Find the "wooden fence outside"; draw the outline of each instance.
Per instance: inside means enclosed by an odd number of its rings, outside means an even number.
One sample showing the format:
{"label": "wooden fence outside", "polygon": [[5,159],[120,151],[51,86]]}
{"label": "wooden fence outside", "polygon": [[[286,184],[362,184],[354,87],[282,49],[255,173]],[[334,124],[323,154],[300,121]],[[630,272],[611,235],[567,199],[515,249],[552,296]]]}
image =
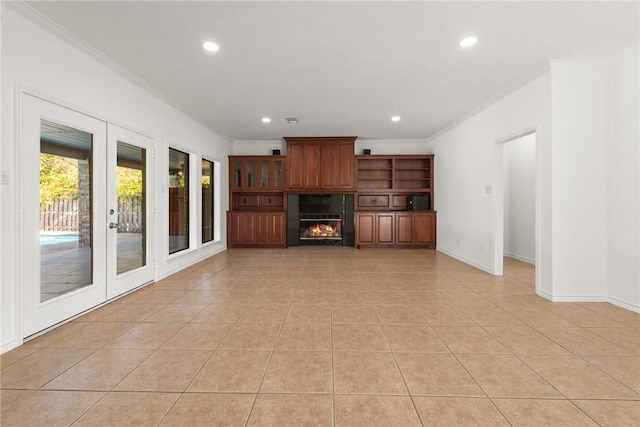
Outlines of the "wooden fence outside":
{"label": "wooden fence outside", "polygon": [[[78,221],[79,205],[77,200],[67,199],[57,199],[46,205],[41,204],[40,209],[40,230],[45,231],[77,231],[79,227]],[[118,232],[123,232],[137,233],[142,231],[143,222],[142,205],[142,197],[123,197],[118,199]]]}

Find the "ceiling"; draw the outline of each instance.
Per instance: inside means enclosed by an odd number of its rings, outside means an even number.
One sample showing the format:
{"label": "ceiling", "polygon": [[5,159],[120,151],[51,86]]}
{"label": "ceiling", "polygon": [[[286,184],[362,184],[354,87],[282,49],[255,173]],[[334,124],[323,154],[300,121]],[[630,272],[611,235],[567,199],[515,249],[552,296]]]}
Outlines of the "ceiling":
{"label": "ceiling", "polygon": [[[291,136],[320,136],[353,135],[363,138],[403,139],[428,138],[457,119],[518,82],[545,71],[552,59],[604,58],[640,41],[639,2],[483,2],[475,1],[367,2],[167,1],[70,1],[44,1],[27,3],[170,98],[175,105],[216,132],[232,140],[265,140]],[[472,34],[480,39],[475,47],[464,49],[458,46],[459,39]],[[208,39],[220,44],[219,53],[206,52],[201,45]],[[287,124],[286,116],[297,116],[299,124]],[[261,123],[264,116],[272,118],[271,124]],[[400,115],[401,121],[391,122],[392,115]]]}

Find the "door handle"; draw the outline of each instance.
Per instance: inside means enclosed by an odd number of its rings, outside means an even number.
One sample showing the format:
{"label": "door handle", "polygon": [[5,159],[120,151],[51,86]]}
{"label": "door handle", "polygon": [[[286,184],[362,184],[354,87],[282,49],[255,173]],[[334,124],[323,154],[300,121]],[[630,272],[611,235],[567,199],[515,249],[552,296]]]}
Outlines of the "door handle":
{"label": "door handle", "polygon": [[118,228],[119,224],[117,223],[110,223],[109,226],[110,229]]}

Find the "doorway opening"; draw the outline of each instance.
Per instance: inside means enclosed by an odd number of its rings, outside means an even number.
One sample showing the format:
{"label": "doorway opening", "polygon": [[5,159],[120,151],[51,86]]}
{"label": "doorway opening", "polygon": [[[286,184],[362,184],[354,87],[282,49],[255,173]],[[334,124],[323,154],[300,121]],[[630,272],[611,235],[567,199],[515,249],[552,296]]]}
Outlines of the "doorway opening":
{"label": "doorway opening", "polygon": [[522,280],[528,283],[532,281],[536,290],[538,289],[536,273],[537,249],[537,167],[536,130],[529,130],[496,143],[495,216],[495,243],[494,274],[507,276],[509,279]]}

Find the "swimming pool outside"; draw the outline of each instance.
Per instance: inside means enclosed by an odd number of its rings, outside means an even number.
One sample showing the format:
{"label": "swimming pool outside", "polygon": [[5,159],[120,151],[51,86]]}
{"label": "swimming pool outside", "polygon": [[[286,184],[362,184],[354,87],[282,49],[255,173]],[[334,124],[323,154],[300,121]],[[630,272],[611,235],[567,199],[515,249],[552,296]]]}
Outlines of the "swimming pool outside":
{"label": "swimming pool outside", "polygon": [[78,233],[68,232],[40,232],[40,245],[43,246],[58,244],[62,243],[77,242],[78,240]]}

